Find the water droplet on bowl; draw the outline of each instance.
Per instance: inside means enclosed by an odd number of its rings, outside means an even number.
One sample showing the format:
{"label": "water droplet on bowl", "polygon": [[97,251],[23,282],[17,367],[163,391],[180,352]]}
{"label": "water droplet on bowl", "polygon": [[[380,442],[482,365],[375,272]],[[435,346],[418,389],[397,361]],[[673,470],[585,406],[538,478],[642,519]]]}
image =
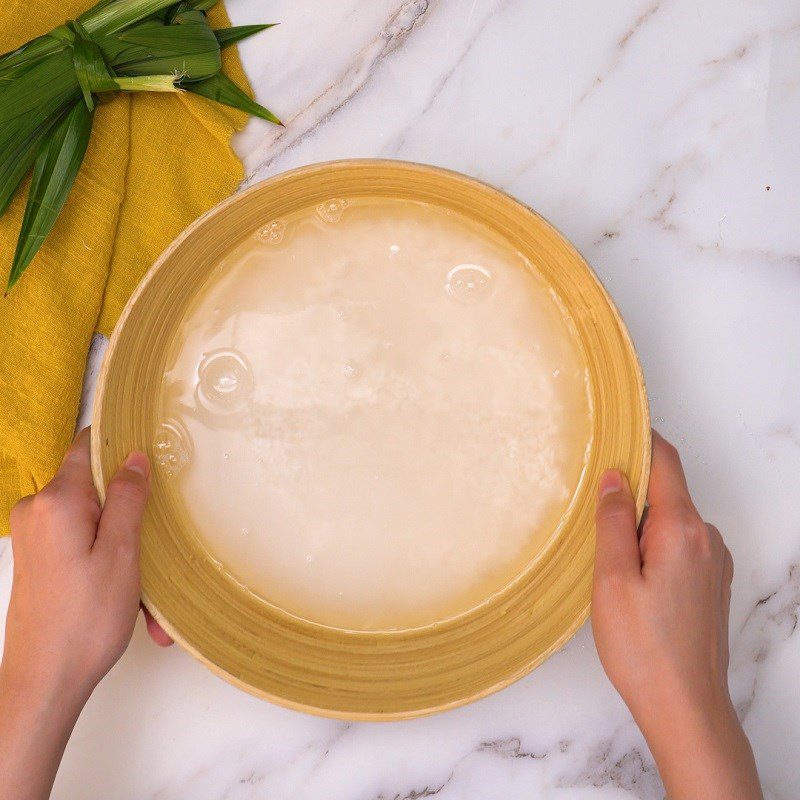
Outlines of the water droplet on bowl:
{"label": "water droplet on bowl", "polygon": [[463,264],[455,267],[447,273],[446,290],[451,297],[459,302],[467,304],[474,304],[487,298],[492,293],[492,273],[487,269],[479,265],[471,264]]}
{"label": "water droplet on bowl", "polygon": [[198,366],[197,375],[196,396],[199,403],[207,409],[216,413],[231,413],[239,410],[247,403],[253,390],[253,379],[251,367],[244,356],[236,350],[221,349],[205,354]]}
{"label": "water droplet on bowl", "polygon": [[190,437],[184,426],[176,420],[168,420],[159,425],[154,438],[153,445],[154,461],[157,467],[168,477],[174,477],[190,462],[192,449]]}
{"label": "water droplet on bowl", "polygon": [[347,200],[340,198],[333,198],[319,204],[316,208],[317,213],[322,220],[328,223],[335,223],[340,220],[347,204]]}
{"label": "water droplet on bowl", "polygon": [[400,246],[396,244],[394,244],[389,247],[389,255],[392,256],[396,256],[400,251]]}
{"label": "water droplet on bowl", "polygon": [[286,219],[280,218],[276,218],[265,225],[256,232],[255,237],[258,241],[270,244],[277,244],[281,242],[284,236],[287,223]]}
{"label": "water droplet on bowl", "polygon": [[354,379],[360,377],[361,371],[356,365],[349,361],[344,365],[344,373],[347,378]]}

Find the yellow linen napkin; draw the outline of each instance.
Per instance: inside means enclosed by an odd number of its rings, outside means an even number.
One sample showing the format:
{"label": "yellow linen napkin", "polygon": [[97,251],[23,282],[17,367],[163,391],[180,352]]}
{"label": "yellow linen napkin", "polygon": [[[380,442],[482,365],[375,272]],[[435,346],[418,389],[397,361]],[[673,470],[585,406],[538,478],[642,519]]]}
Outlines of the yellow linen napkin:
{"label": "yellow linen napkin", "polygon": [[[65,207],[46,242],[9,295],[0,299],[0,536],[8,534],[9,511],[17,499],[40,489],[52,476],[73,434],[89,345],[94,330],[109,335],[132,290],[161,251],[192,220],[232,192],[243,177],[242,167],[230,145],[230,137],[246,123],[246,114],[188,93],[173,95],[119,95],[98,106],[87,154]],[[92,0],[65,0],[31,3],[27,0],[7,0],[0,8],[0,53],[7,52],[85,11]],[[0,221],[0,280],[5,287],[28,189],[24,186]],[[241,86],[249,89],[234,47],[223,51],[223,71]],[[221,2],[208,13],[214,28],[230,24]]]}

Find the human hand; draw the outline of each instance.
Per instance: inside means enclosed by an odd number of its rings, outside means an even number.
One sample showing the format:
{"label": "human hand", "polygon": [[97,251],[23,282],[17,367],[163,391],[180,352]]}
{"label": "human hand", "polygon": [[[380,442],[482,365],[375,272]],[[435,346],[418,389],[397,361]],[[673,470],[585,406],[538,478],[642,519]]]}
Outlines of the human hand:
{"label": "human hand", "polygon": [[671,799],[686,798],[761,798],[752,754],[735,714],[728,692],[728,625],[733,562],[717,528],[704,522],[691,500],[677,450],[654,432],[647,512],[638,537],[635,502],[625,476],[617,471],[606,472],[600,480],[597,510],[597,536],[592,608],[592,627],[601,663],[649,742]]}
{"label": "human hand", "polygon": [[[40,492],[19,502],[11,513],[11,528],[14,569],[2,667],[6,675],[19,676],[33,692],[58,693],[61,702],[72,699],[81,704],[122,654],[130,640],[139,606],[139,531],[149,489],[149,463],[144,453],[132,453],[114,476],[108,487],[105,506],[101,511],[90,473],[89,428],[80,433],[69,449],[55,478]],[[164,645],[171,641],[150,617],[147,628],[156,642]]]}
{"label": "human hand", "polygon": [[[110,481],[102,511],[91,479],[88,428],[73,441],[56,476],[44,490],[19,502],[12,511],[11,526],[14,567],[0,680],[0,800],[42,800],[48,796],[67,740],[82,708],[97,683],[119,659],[130,641],[139,607],[139,530],[149,490],[149,464],[144,453],[132,453]],[[148,630],[157,643],[164,645],[172,641],[148,615]]]}

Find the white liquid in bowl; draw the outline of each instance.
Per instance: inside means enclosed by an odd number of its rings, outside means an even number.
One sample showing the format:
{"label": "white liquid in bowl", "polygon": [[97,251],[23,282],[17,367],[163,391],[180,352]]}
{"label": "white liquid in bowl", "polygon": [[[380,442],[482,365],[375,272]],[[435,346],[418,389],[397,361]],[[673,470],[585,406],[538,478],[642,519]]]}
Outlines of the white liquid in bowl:
{"label": "white liquid in bowl", "polygon": [[414,627],[445,619],[475,606],[514,577],[547,544],[574,495],[587,456],[591,427],[586,370],[581,351],[554,295],[520,254],[489,231],[452,212],[427,204],[378,199],[335,200],[268,224],[224,259],[183,321],[165,375],[161,401],[163,425],[155,433],[154,450],[163,478],[173,481],[208,551],[240,582],[267,601],[304,618],[332,626],[368,630]]}

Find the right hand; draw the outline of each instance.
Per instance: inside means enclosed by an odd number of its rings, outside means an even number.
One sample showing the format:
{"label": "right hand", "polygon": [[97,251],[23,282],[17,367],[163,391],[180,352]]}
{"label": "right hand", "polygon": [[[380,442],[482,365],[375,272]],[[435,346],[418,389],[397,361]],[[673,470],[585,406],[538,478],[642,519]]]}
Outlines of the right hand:
{"label": "right hand", "polygon": [[596,556],[592,605],[592,628],[602,665],[641,728],[658,763],[671,799],[762,798],[751,751],[738,722],[728,691],[728,628],[733,562],[717,528],[704,522],[691,500],[678,452],[654,431],[647,513],[638,536],[635,501],[625,476],[613,470],[602,475],[598,491]]}
{"label": "right hand", "polygon": [[733,562],[717,528],[704,522],[691,500],[677,451],[658,434],[654,434],[652,471],[648,493],[649,507],[638,539],[634,499],[622,473],[609,471],[601,478],[597,511],[597,542],[592,621],[598,652],[607,674],[627,704],[643,716],[665,696],[703,707],[727,702],[728,622]]}

